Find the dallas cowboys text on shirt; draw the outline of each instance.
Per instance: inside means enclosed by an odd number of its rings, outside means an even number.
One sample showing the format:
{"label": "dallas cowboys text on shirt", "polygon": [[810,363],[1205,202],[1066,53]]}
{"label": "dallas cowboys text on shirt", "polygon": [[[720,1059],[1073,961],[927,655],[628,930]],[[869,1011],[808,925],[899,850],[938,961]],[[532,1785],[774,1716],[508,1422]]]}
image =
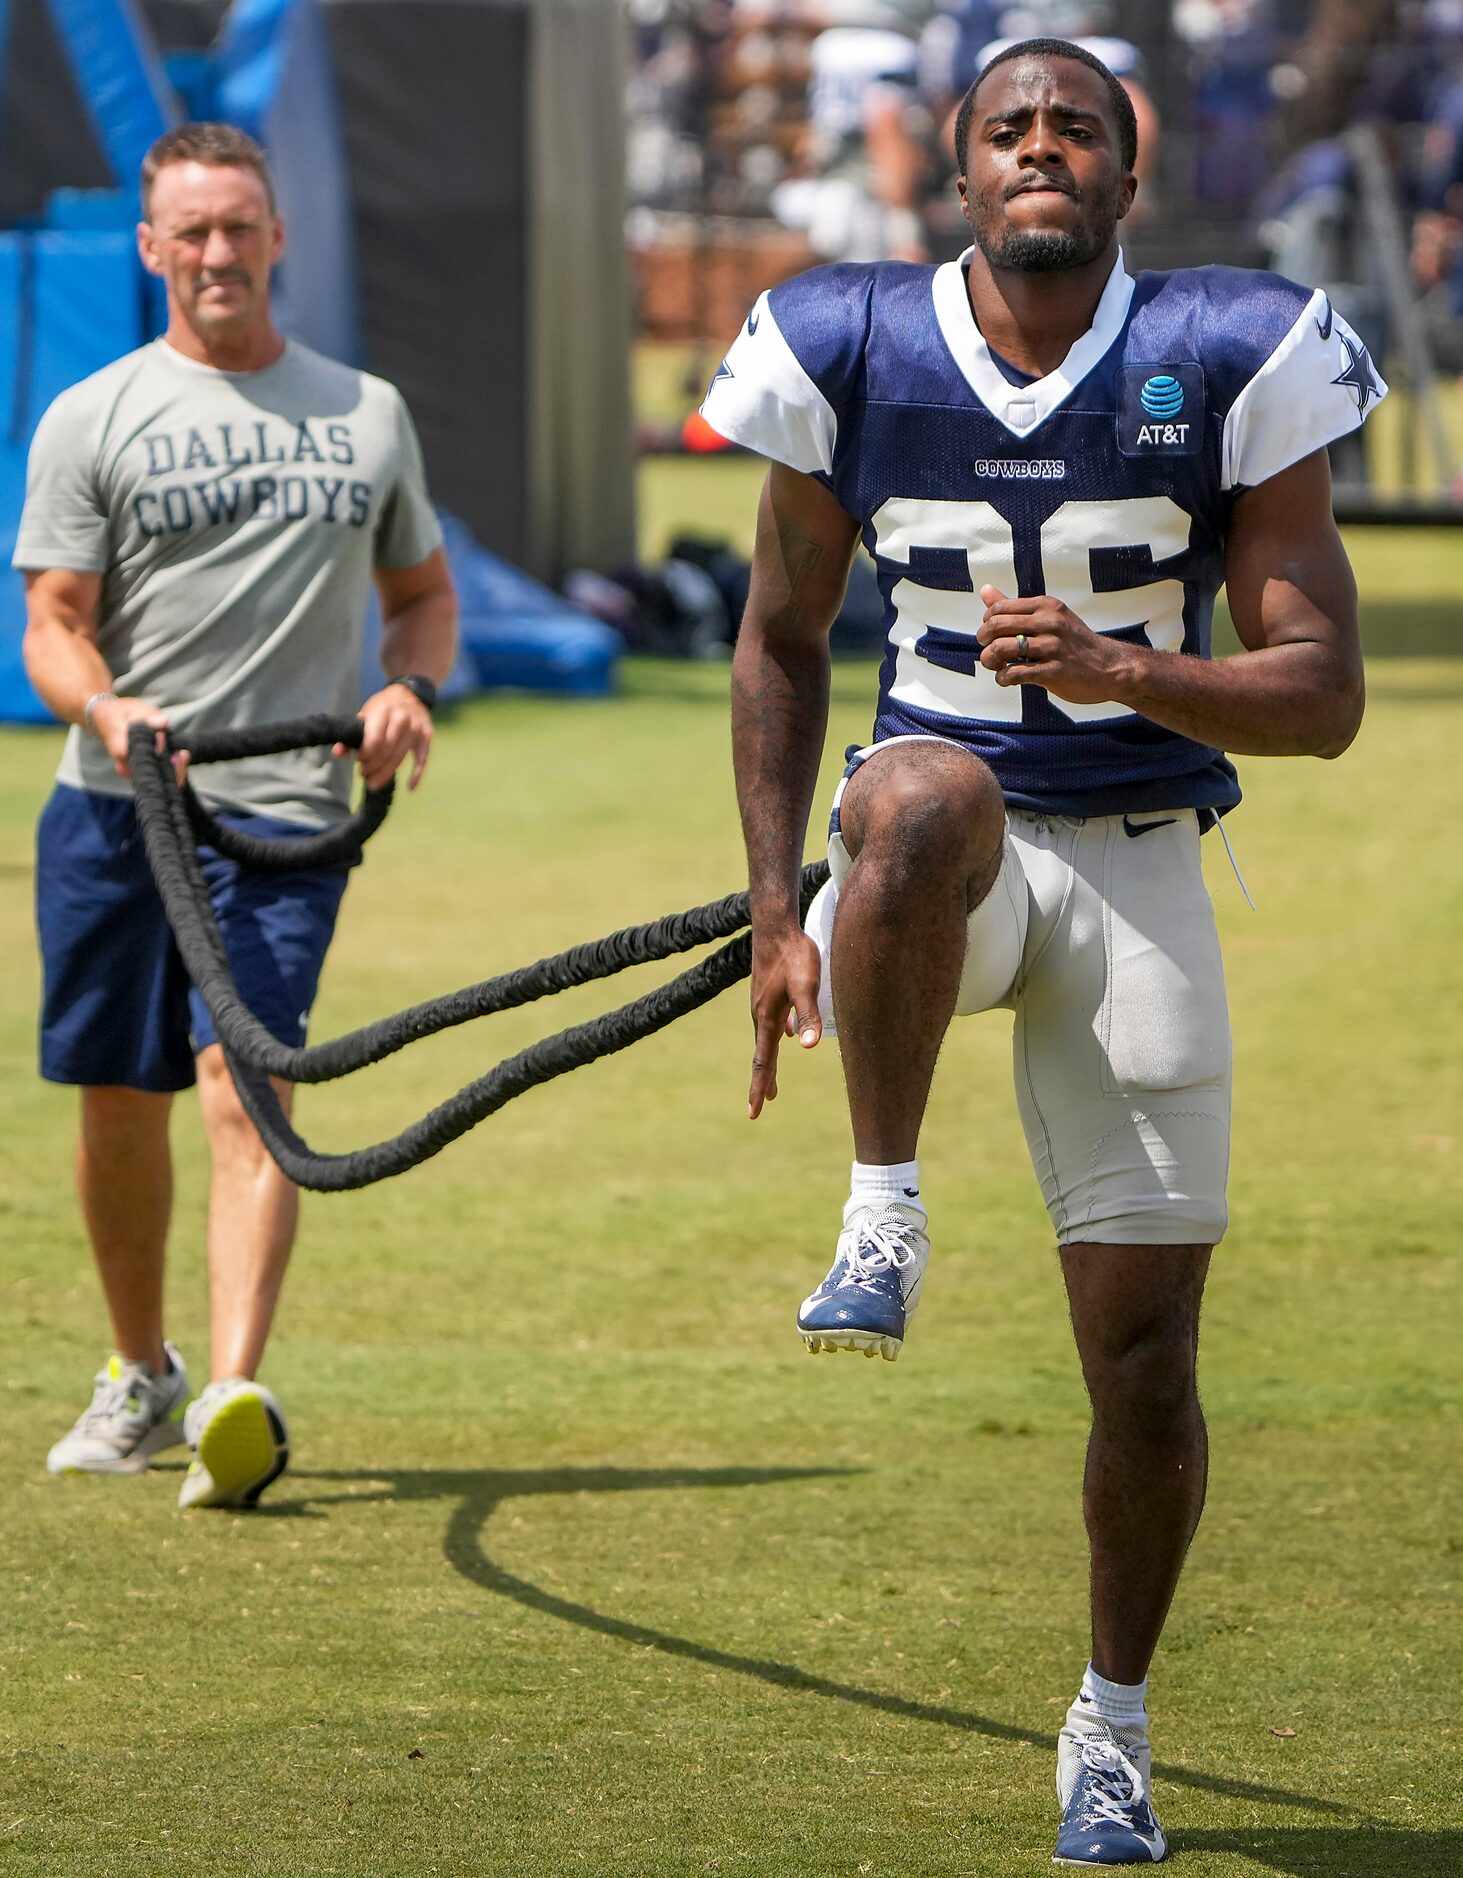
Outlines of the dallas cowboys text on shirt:
{"label": "dallas cowboys text on shirt", "polygon": [[360,529],[368,523],[373,484],[338,473],[355,465],[356,455],[349,422],[260,419],[146,432],[139,441],[146,454],[146,480],[150,484],[131,495],[131,506],[140,531],[151,538],[250,519],[321,522]]}

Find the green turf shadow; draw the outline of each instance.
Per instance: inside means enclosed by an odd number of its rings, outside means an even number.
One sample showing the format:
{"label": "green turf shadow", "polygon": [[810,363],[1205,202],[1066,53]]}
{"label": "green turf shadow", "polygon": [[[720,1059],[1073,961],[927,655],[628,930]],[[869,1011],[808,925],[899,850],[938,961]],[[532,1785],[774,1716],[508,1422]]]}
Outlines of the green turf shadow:
{"label": "green turf shadow", "polygon": [[1239,1855],[1269,1871],[1291,1878],[1309,1878],[1322,1872],[1333,1878],[1456,1878],[1463,1869],[1463,1830],[1425,1831],[1392,1826],[1367,1825],[1358,1827],[1294,1828],[1179,1832],[1170,1841],[1171,1856],[1202,1852]]}
{"label": "green turf shadow", "polygon": [[[602,1612],[560,1596],[505,1570],[485,1553],[482,1527],[506,1500],[540,1495],[756,1486],[847,1476],[864,1470],[837,1467],[615,1468],[563,1468],[539,1470],[373,1470],[290,1473],[290,1482],[384,1482],[373,1492],[332,1495],[309,1494],[301,1501],[275,1503],[275,1515],[307,1515],[316,1507],[343,1502],[439,1499],[456,1500],[443,1538],[443,1558],[478,1588],[555,1619],[626,1643],[736,1674],[798,1694],[809,1694],[944,1728],[1055,1751],[1056,1737],[975,1713],[848,1684],[807,1672],[795,1664],[745,1656]],[[1358,1821],[1366,1819],[1361,1810],[1348,1804],[1165,1763],[1155,1763],[1155,1773],[1165,1781],[1211,1793]],[[1384,1867],[1358,1866],[1356,1878],[1370,1878]],[[1308,1835],[1317,1841],[1335,1837],[1335,1829]],[[1267,1836],[1284,1842],[1285,1833]]]}

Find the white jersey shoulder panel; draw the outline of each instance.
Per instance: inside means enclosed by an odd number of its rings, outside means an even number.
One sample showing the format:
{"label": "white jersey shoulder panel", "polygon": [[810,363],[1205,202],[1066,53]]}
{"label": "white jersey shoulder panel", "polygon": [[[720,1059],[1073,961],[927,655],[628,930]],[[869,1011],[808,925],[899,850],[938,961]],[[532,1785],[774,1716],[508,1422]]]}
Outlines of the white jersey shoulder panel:
{"label": "white jersey shoulder panel", "polygon": [[1231,405],[1223,427],[1221,486],[1226,489],[1253,487],[1356,428],[1388,392],[1362,341],[1332,307],[1324,291],[1317,290],[1292,328]]}
{"label": "white jersey shoulder panel", "polygon": [[832,407],[798,360],[780,330],[765,292],[759,299],[714,378],[702,408],[702,416],[721,436],[803,473],[831,472],[837,422]]}

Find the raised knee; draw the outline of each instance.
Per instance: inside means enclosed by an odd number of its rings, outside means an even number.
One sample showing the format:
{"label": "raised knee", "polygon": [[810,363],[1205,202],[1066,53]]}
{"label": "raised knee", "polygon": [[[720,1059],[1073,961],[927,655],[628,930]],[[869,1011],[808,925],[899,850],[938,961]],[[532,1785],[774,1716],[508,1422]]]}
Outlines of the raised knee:
{"label": "raised knee", "polygon": [[938,855],[949,853],[955,846],[961,820],[958,804],[949,797],[914,778],[904,778],[881,795],[875,815],[871,818],[870,839],[886,852],[926,861]]}
{"label": "raised knee", "polygon": [[863,811],[861,852],[904,874],[951,871],[966,876],[998,839],[1004,826],[1004,806],[999,787],[986,765],[965,756],[940,762],[892,766],[877,782]]}

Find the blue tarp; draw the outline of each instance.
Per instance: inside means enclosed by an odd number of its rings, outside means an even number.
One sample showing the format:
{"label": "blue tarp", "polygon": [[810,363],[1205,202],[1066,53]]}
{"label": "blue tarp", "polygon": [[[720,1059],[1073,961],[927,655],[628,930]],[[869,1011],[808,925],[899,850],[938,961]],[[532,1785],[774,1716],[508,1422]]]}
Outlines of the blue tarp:
{"label": "blue tarp", "polygon": [[63,389],[142,343],[143,302],[132,234],[67,232],[0,233],[0,468],[0,722],[51,722],[26,680],[19,655],[24,625],[23,582],[9,566],[24,496],[26,454],[34,427],[43,411]]}
{"label": "blue tarp", "polygon": [[529,575],[479,545],[459,520],[443,515],[446,546],[460,602],[462,644],[483,689],[511,688],[589,696],[607,695],[613,688],[615,663],[624,646],[615,630],[576,609]]}
{"label": "blue tarp", "polygon": [[[451,702],[483,689],[514,689],[585,696],[606,696],[613,688],[616,662],[623,648],[619,635],[477,543],[463,523],[452,515],[439,511],[447,555],[462,612],[458,658],[442,697]],[[362,677],[363,697],[385,682],[379,661],[380,619],[374,600],[368,614]]]}

